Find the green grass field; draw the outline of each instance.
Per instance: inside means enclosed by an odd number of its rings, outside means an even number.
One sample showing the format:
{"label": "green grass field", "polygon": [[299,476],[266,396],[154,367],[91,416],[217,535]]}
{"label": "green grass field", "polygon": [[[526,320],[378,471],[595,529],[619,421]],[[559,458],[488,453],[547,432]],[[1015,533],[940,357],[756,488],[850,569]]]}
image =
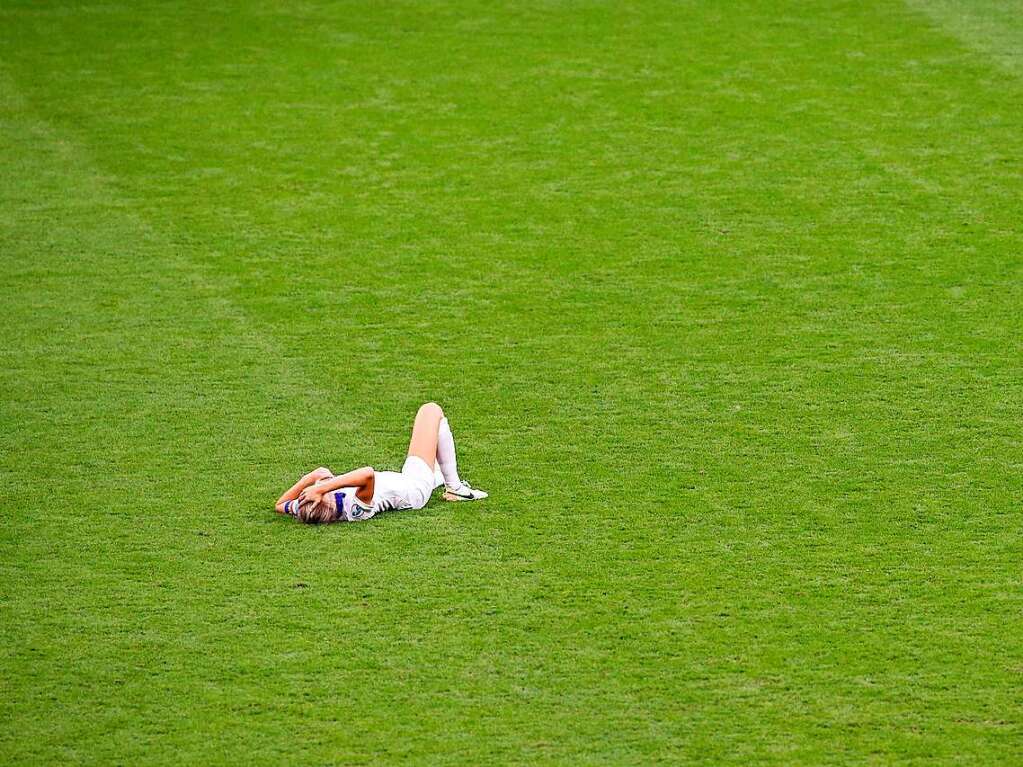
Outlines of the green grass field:
{"label": "green grass field", "polygon": [[[0,3],[0,494],[0,764],[160,764],[1020,764],[1023,749],[1023,8],[1019,0],[648,2],[55,3]],[[489,501],[383,515],[366,524],[305,527],[271,512],[278,492],[315,465],[400,467],[415,406],[431,398],[445,405],[459,443],[462,474],[491,493]]]}

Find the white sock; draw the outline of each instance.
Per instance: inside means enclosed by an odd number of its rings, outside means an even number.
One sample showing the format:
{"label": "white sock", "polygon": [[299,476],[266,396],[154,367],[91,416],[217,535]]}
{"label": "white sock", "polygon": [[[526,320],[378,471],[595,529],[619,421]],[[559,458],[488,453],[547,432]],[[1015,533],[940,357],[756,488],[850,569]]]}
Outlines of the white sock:
{"label": "white sock", "polygon": [[461,488],[462,483],[458,475],[455,445],[448,421],[446,417],[440,421],[437,448],[437,460],[447,489],[454,490]]}

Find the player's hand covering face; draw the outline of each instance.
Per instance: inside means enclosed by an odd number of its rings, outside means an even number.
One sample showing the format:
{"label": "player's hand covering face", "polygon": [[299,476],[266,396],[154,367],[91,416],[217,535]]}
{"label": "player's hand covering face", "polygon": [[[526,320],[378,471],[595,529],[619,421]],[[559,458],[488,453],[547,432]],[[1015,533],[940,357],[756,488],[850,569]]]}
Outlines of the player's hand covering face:
{"label": "player's hand covering face", "polygon": [[308,503],[313,505],[318,504],[323,496],[322,492],[318,490],[317,485],[312,485],[301,492],[299,499],[302,504]]}

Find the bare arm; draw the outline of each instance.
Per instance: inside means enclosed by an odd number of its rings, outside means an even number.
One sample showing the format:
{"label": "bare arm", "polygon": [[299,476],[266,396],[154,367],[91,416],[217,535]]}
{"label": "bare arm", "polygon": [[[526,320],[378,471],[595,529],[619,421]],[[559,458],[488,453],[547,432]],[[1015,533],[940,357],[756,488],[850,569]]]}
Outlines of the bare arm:
{"label": "bare arm", "polygon": [[279,513],[284,513],[284,508],[286,503],[299,497],[303,490],[317,482],[331,477],[332,473],[325,467],[321,467],[305,475],[300,479],[279,498],[275,505],[275,510]]}
{"label": "bare arm", "polygon": [[356,497],[365,504],[372,504],[375,487],[375,470],[371,467],[363,467],[339,476],[335,476],[306,488],[299,493],[301,498],[316,502],[325,494],[343,487],[356,487]]}

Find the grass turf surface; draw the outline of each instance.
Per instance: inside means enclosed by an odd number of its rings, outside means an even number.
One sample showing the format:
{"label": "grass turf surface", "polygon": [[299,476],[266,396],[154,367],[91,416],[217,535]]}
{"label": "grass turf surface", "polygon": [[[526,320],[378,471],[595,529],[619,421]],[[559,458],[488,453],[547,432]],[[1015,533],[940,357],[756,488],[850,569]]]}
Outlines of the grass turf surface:
{"label": "grass turf surface", "polygon": [[[412,3],[83,4],[5,2],[0,9],[1,442],[0,759],[5,763],[566,763],[1013,763],[1023,752],[1020,552],[1023,77],[1023,27],[1005,2],[759,3]],[[384,515],[365,525],[306,528],[270,513],[279,490],[313,465],[398,467],[415,405],[431,398],[448,408],[467,478],[492,493],[489,501]]]}

